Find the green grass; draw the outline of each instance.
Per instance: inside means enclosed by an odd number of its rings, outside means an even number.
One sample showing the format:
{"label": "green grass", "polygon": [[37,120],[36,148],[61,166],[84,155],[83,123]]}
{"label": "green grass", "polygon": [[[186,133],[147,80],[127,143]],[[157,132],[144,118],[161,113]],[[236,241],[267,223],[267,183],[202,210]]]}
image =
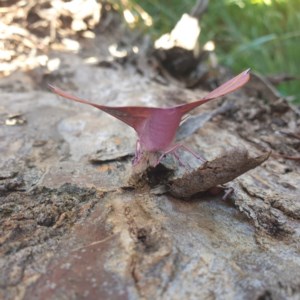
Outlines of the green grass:
{"label": "green grass", "polygon": [[[282,84],[278,87],[283,95],[295,95],[299,104],[300,98],[300,0],[295,0],[277,1],[273,0],[271,5],[261,4],[254,4],[249,0],[239,1],[213,1],[208,14],[203,20],[203,39],[212,39],[216,41],[217,51],[223,63],[231,67],[235,70],[239,70],[242,68],[249,67],[263,74],[268,75],[284,73],[297,76],[299,77],[298,81]],[[216,24],[219,30],[208,30]],[[223,13],[218,15],[213,13],[213,11],[219,11]]]}
{"label": "green grass", "polygon": [[[209,40],[214,40],[220,63],[229,66],[236,72],[248,67],[265,75],[287,74],[297,76],[298,80],[293,82],[281,84],[278,88],[283,95],[295,95],[295,101],[300,102],[300,0],[217,0],[212,0],[206,13],[201,20],[201,35],[200,40],[202,45]],[[149,29],[154,39],[166,32],[170,31],[184,12],[189,12],[196,1],[192,0],[139,0],[130,0],[131,4],[137,3],[153,18],[153,26]]]}

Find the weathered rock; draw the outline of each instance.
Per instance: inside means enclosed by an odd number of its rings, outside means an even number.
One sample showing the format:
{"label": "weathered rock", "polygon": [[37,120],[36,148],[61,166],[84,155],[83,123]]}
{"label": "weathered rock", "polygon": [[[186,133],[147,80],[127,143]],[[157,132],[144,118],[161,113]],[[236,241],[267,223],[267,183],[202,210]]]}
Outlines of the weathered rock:
{"label": "weathered rock", "polygon": [[189,173],[187,173],[178,178],[172,179],[168,185],[168,189],[171,195],[180,198],[187,198],[200,192],[208,191],[210,189],[229,182],[246,172],[258,166],[262,163],[267,160],[271,153],[264,154],[257,157],[250,157],[246,149],[240,148],[234,148],[223,154],[219,157],[211,161],[205,162],[203,165]]}
{"label": "weathered rock", "polygon": [[[183,201],[169,195],[150,194],[150,187],[146,185],[133,188],[127,185],[131,170],[131,155],[134,151],[135,133],[120,122],[92,108],[65,101],[46,91],[32,91],[26,86],[26,92],[15,92],[13,87],[1,94],[0,117],[1,127],[0,150],[0,299],[202,299],[206,298],[229,299],[298,299],[300,295],[299,223],[300,175],[298,162],[272,156],[259,167],[239,177],[226,185],[235,189],[230,201],[222,201],[219,196],[200,195],[189,201]],[[279,154],[295,155],[299,149],[299,139],[284,135],[278,131],[294,132],[299,124],[299,118],[292,109],[277,110],[271,109],[267,99],[249,98],[240,92],[238,96],[229,96],[225,99],[235,108],[209,118],[202,128],[190,130],[183,142],[211,161],[231,148],[243,145],[253,157],[270,150]],[[95,101],[112,105],[137,105],[160,106],[194,100],[203,96],[205,92],[183,90],[173,85],[163,86],[142,76],[132,67],[105,68],[87,65],[79,56],[71,54],[56,54],[64,67],[49,76],[55,84]],[[201,111],[216,110],[220,99],[201,107]],[[101,47],[107,47],[110,37],[101,39]],[[99,58],[105,62],[105,56]]]}

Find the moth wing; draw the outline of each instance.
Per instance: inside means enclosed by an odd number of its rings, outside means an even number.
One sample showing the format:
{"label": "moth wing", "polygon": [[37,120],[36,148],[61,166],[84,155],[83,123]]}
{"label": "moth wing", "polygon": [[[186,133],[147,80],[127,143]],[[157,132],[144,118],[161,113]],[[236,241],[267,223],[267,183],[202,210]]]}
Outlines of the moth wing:
{"label": "moth wing", "polygon": [[115,107],[96,104],[84,99],[70,94],[56,87],[49,85],[49,86],[54,93],[67,99],[92,106],[97,108],[109,114],[122,121],[133,128],[138,132],[139,132],[144,123],[151,115],[151,114],[155,108],[143,107],[133,106]]}
{"label": "moth wing", "polygon": [[120,120],[122,121],[133,128],[140,134],[142,130],[145,123],[151,116],[153,112],[157,108],[146,107],[132,106],[122,107],[118,107],[102,106],[100,109]]}
{"label": "moth wing", "polygon": [[202,100],[208,100],[223,96],[227,94],[231,93],[238,89],[248,82],[250,75],[249,73],[250,69],[248,69],[235,77],[226,82],[219,87],[214,90],[204,97]]}
{"label": "moth wing", "polygon": [[178,106],[178,108],[182,114],[184,114],[193,109],[211,100],[225,95],[231,93],[240,88],[245,84],[247,83],[250,78],[250,69],[248,69],[235,77],[226,82],[211,92],[203,98],[197,101],[190,103],[184,104],[180,106]]}

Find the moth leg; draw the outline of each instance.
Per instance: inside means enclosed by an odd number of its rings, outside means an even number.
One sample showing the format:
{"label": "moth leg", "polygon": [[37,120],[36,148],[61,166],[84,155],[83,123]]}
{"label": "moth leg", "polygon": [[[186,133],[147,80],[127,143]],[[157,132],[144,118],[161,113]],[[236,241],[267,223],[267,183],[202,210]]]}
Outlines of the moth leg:
{"label": "moth leg", "polygon": [[186,146],[182,144],[177,144],[174,146],[177,146],[176,149],[182,148],[193,155],[195,157],[200,160],[204,162],[206,162],[206,159],[201,156]]}
{"label": "moth leg", "polygon": [[178,160],[180,166],[185,167],[186,167],[186,165],[180,158],[177,152],[177,149],[176,149],[170,154],[174,154],[173,155],[175,158],[176,159]]}
{"label": "moth leg", "polygon": [[158,159],[154,165],[155,168],[161,161],[165,155],[167,153],[162,153],[160,157]]}
{"label": "moth leg", "polygon": [[155,165],[156,166],[158,165],[165,155],[169,154],[173,154],[176,159],[178,160],[180,165],[186,167],[186,164],[183,163],[178,154],[177,151],[179,148],[183,148],[185,150],[189,152],[198,159],[204,162],[206,162],[206,160],[204,158],[197,154],[193,151],[184,145],[180,144],[175,144],[167,150],[162,153],[162,154],[157,161]]}
{"label": "moth leg", "polygon": [[228,187],[230,188],[225,188],[225,191],[223,196],[222,199],[223,200],[225,201],[229,199],[230,195],[231,197],[234,192],[234,188],[232,187]]}
{"label": "moth leg", "polygon": [[[176,144],[174,145],[163,153],[159,158],[157,164],[161,161],[164,156],[164,155],[169,154],[173,154],[178,160],[178,161],[182,163],[182,162],[179,158],[178,153],[177,155],[177,150],[180,148],[182,148],[193,155],[195,157],[200,160],[204,162],[206,162],[206,158],[205,160],[203,157],[196,153],[192,150],[186,146],[182,144]],[[176,156],[175,154],[176,152]]]}
{"label": "moth leg", "polygon": [[165,155],[169,154],[173,154],[176,159],[178,160],[180,165],[184,166],[184,164],[180,159],[177,153],[176,152],[177,148],[178,150],[178,146],[177,144],[173,146],[167,150],[163,152],[159,158],[158,159],[155,165],[153,166],[155,167],[159,164]]}
{"label": "moth leg", "polygon": [[140,160],[142,155],[142,151],[140,143],[140,142],[139,138],[136,143],[135,155],[133,159],[132,164],[134,165],[138,164],[138,163]]}

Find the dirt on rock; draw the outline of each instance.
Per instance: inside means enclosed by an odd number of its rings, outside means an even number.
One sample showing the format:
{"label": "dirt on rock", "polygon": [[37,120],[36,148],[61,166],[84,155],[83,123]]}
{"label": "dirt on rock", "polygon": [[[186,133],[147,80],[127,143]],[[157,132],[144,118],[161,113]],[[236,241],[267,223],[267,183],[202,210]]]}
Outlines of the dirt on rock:
{"label": "dirt on rock", "polygon": [[[190,123],[181,133],[180,139],[211,162],[236,147],[244,147],[254,158],[271,151],[270,157],[258,167],[225,184],[234,191],[226,200],[222,200],[223,194],[202,193],[184,200],[169,193],[158,173],[152,173],[152,184],[129,185],[136,138],[133,130],[117,120],[95,109],[57,97],[48,90],[47,83],[52,84],[98,103],[114,106],[169,106],[199,99],[207,93],[199,85],[192,90],[164,76],[144,52],[135,55],[129,51],[122,59],[112,56],[108,49],[116,43],[128,49],[134,45],[141,48],[146,44],[143,35],[132,32],[121,22],[117,12],[104,11],[102,21],[94,22],[94,14],[84,19],[87,27],[73,36],[81,48],[77,53],[51,47],[33,56],[37,61],[33,68],[16,68],[0,79],[0,299],[20,299],[298,299],[300,295],[300,261],[299,257],[300,225],[299,110],[277,95],[264,94],[256,79],[243,89],[233,94],[206,104],[193,112],[194,116],[205,116],[205,121],[197,125]],[[27,11],[28,32],[35,35],[32,39],[42,38],[32,31],[32,24],[39,20],[41,10],[53,8],[42,5]],[[75,31],[67,17],[60,16],[58,37],[70,38],[69,29]],[[167,158],[163,161],[164,168],[184,174],[190,171]],[[193,170],[200,166],[198,162],[183,154]],[[45,55],[47,64],[39,64],[39,55]],[[88,31],[94,32],[94,39],[85,37]],[[162,183],[165,188],[155,190]],[[21,58],[17,55],[10,59],[15,60]]]}

